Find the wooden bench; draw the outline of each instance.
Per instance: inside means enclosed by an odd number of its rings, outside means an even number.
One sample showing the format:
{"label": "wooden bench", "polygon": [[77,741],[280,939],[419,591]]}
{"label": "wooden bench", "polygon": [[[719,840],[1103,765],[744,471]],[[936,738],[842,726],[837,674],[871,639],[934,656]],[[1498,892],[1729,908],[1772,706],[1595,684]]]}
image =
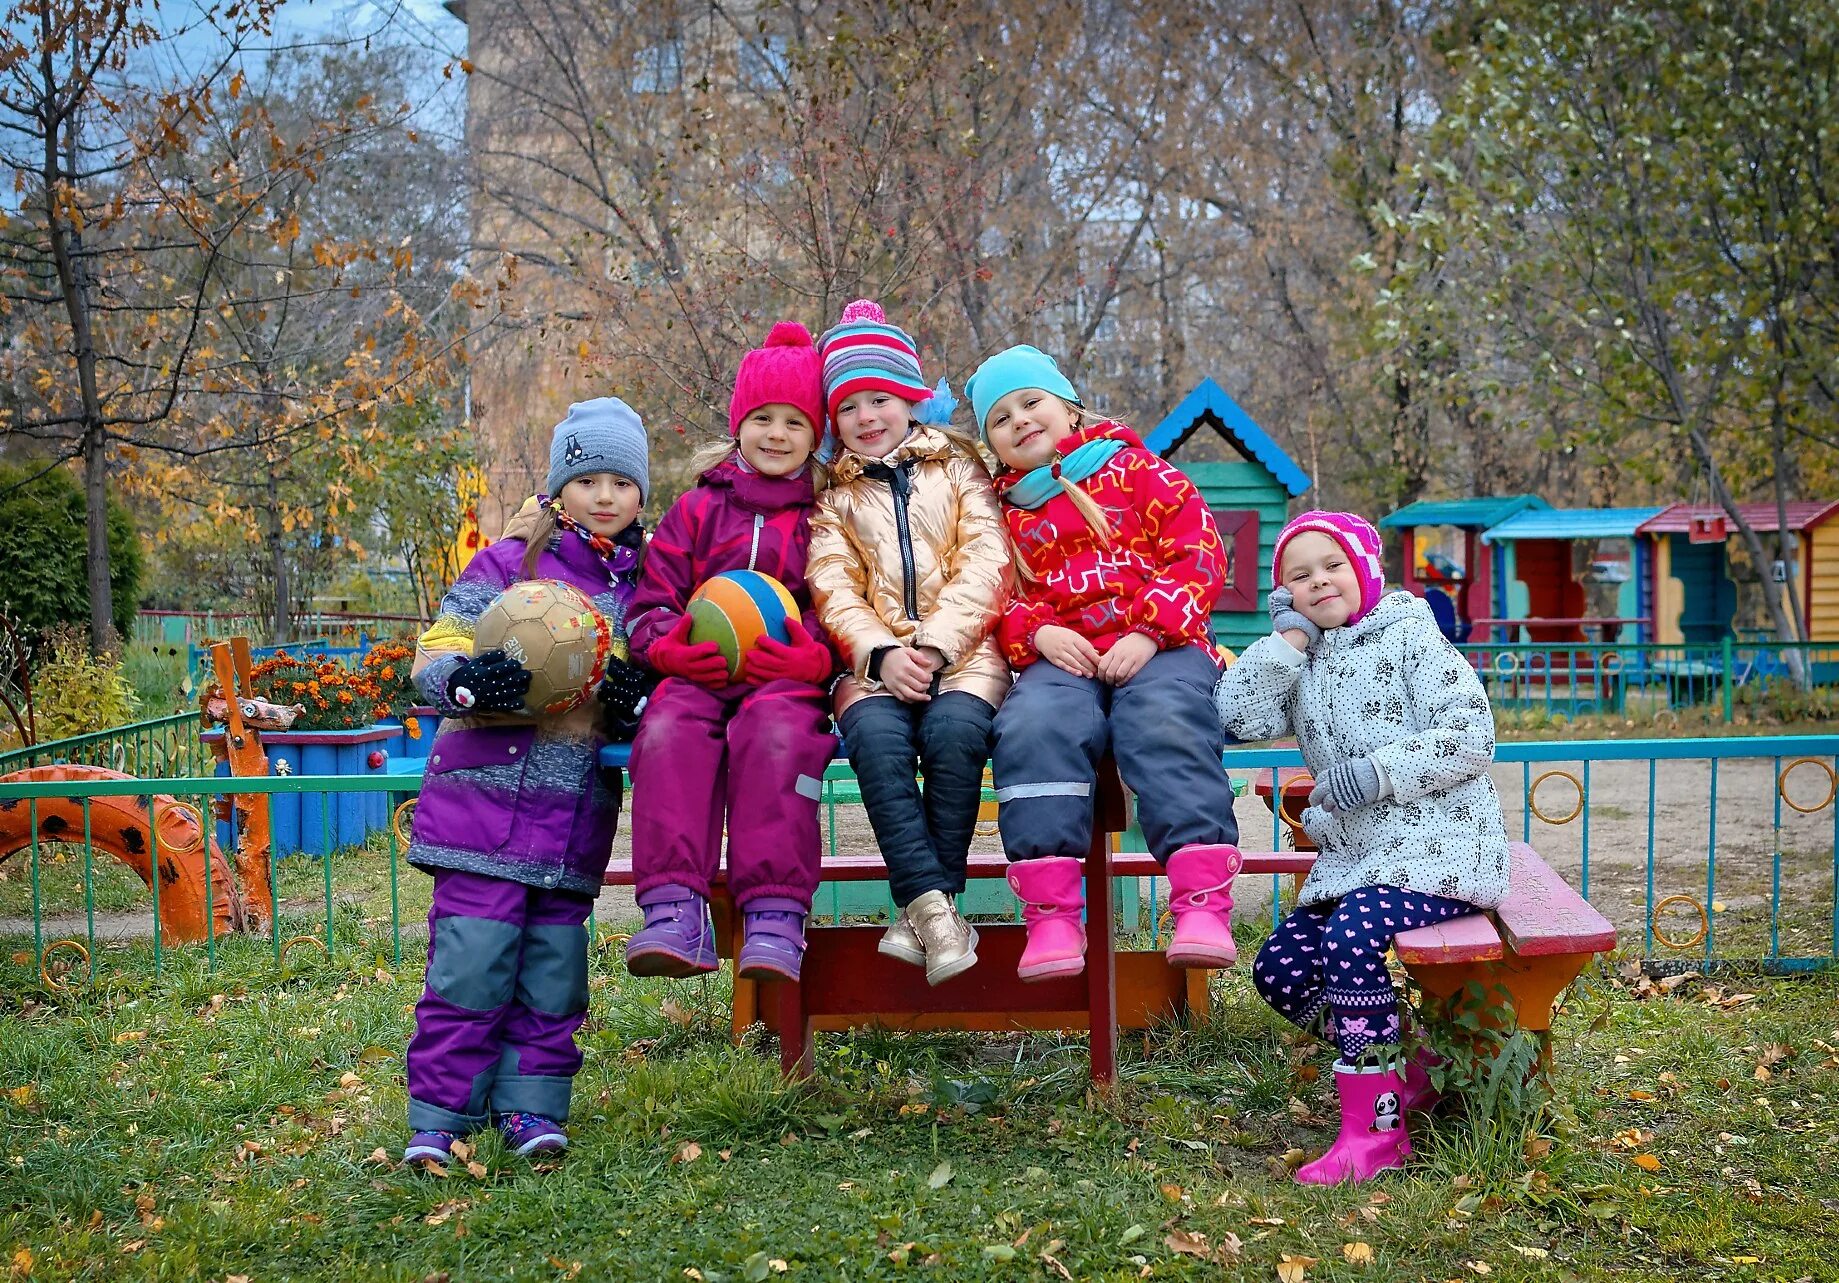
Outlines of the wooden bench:
{"label": "wooden bench", "polygon": [[1498,986],[1508,993],[1511,1009],[1507,1014],[1517,1028],[1542,1033],[1549,1031],[1555,999],[1596,955],[1616,946],[1616,929],[1525,843],[1510,843],[1510,893],[1496,909],[1401,933],[1394,939],[1394,952],[1428,996],[1449,1008],[1457,1003],[1469,981],[1478,981],[1486,993]]}
{"label": "wooden bench", "polygon": [[[927,985],[923,970],[885,957],[876,950],[884,926],[810,924],[800,983],[735,981],[732,1020],[736,1034],[758,1019],[779,1037],[783,1069],[792,1076],[811,1072],[813,1032],[875,1026],[903,1029],[1090,1031],[1090,1080],[1103,1087],[1115,1082],[1118,1029],[1140,1029],[1207,1010],[1207,971],[1169,967],[1161,950],[1119,950],[1113,935],[1112,877],[1160,875],[1161,867],[1149,854],[1113,852],[1114,838],[1128,823],[1122,783],[1108,760],[1100,773],[1093,841],[1086,858],[1088,965],[1082,975],[1024,984],[1014,972],[1026,939],[1021,923],[977,923],[979,965],[938,987]],[[732,960],[743,941],[739,915],[724,882],[717,881],[710,896],[720,956]],[[825,856],[819,877],[825,881],[883,880],[887,869],[879,854]],[[1313,857],[1305,852],[1247,853],[1243,875],[1306,872]],[[997,855],[973,855],[966,870],[970,878],[1003,878],[1008,863]],[[617,862],[605,874],[608,885],[633,885],[630,862]],[[607,750],[603,763],[624,764],[624,750]]]}

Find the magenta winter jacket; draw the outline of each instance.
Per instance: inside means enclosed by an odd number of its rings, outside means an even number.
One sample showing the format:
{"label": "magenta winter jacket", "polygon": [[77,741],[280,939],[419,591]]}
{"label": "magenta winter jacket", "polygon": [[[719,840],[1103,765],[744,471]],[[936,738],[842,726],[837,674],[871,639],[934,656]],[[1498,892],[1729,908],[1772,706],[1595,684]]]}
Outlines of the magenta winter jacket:
{"label": "magenta winter jacket", "polygon": [[752,471],[733,455],[702,474],[698,485],[683,495],[662,518],[651,539],[637,589],[626,613],[627,630],[633,659],[647,661],[652,645],[675,627],[696,587],[711,576],[730,570],[752,569],[781,581],[801,608],[803,624],[813,638],[829,645],[813,608],[805,577],[811,518],[817,502],[809,469],[793,477],[771,478]]}

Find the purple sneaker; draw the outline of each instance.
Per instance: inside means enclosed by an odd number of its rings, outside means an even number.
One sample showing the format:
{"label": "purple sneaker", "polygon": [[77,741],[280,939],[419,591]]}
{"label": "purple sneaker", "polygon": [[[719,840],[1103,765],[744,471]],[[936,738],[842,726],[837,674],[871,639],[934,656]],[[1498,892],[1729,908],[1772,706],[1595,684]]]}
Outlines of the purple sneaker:
{"label": "purple sneaker", "polygon": [[403,1160],[405,1165],[436,1163],[444,1166],[453,1160],[452,1145],[461,1138],[459,1133],[439,1130],[422,1130],[414,1133],[404,1151]]}
{"label": "purple sneaker", "polygon": [[805,948],[804,927],[807,909],[799,900],[775,897],[759,897],[742,905],[744,940],[738,959],[738,972],[742,977],[753,980],[779,980],[795,982],[799,981],[802,956]]}
{"label": "purple sneaker", "polygon": [[525,1112],[513,1111],[498,1115],[497,1123],[506,1145],[517,1157],[558,1152],[567,1149],[568,1139],[562,1127],[554,1121],[540,1115]]}
{"label": "purple sneaker", "polygon": [[720,964],[706,898],[678,884],[664,884],[641,893],[636,899],[644,914],[644,926],[626,942],[626,963],[631,975],[684,978],[716,971]]}

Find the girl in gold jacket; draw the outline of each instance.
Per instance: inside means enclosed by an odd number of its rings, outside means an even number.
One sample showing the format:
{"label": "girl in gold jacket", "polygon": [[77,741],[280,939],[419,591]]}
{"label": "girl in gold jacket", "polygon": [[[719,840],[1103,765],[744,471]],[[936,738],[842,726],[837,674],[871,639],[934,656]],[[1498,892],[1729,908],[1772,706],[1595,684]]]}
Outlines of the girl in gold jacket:
{"label": "girl in gold jacket", "polygon": [[[1011,556],[999,502],[974,445],[942,430],[952,405],[948,387],[926,388],[912,338],[887,321],[879,305],[863,299],[845,307],[841,321],[819,339],[826,402],[842,446],[812,525],[807,580],[823,624],[849,669],[836,683],[833,706],[901,911],[879,944],[880,953],[926,968],[928,981],[937,985],[976,964],[976,933],[959,915],[953,897],[962,892],[995,712],[1012,680],[991,632],[1010,588]],[[916,766],[925,773],[924,795],[916,784]]]}

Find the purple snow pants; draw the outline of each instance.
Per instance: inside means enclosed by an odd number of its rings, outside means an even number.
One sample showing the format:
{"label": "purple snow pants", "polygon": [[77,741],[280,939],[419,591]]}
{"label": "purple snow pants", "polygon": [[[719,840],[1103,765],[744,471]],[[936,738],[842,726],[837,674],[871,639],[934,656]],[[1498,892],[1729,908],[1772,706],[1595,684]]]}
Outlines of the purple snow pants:
{"label": "purple snow pants", "polygon": [[493,1112],[529,1112],[562,1122],[569,1114],[573,1078],[583,1061],[573,1037],[585,1018],[588,1003],[586,922],[594,903],[591,897],[458,870],[435,869],[426,989],[416,1009],[416,1028],[406,1051],[410,1130],[473,1131],[485,1126]]}
{"label": "purple snow pants", "polygon": [[762,897],[786,897],[809,907],[819,876],[820,838],[817,810],[825,767],[837,748],[824,691],[810,684],[782,680],[715,691],[675,677],[664,682],[651,697],[632,747],[632,850],[638,895],[660,885],[677,884],[706,897],[719,865],[725,816],[728,839],[728,885],[738,904]]}

